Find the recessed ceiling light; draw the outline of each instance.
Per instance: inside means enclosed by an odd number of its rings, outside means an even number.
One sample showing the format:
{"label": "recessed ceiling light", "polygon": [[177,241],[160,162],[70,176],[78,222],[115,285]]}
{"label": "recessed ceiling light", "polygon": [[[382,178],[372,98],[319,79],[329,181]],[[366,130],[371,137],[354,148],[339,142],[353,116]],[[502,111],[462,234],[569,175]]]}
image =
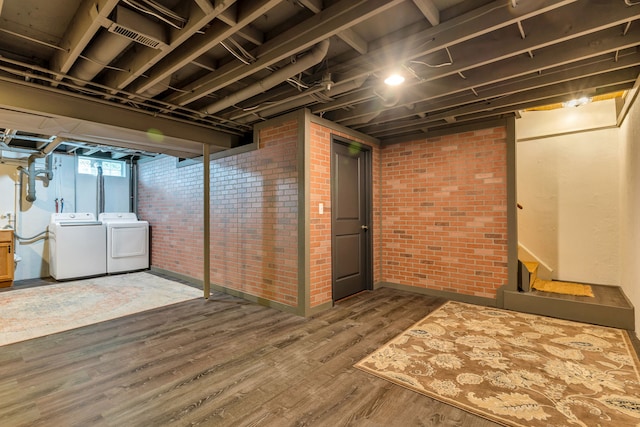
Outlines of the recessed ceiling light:
{"label": "recessed ceiling light", "polygon": [[390,86],[397,86],[401,84],[405,81],[405,79],[402,75],[395,73],[394,73],[390,75],[384,80],[384,83]]}

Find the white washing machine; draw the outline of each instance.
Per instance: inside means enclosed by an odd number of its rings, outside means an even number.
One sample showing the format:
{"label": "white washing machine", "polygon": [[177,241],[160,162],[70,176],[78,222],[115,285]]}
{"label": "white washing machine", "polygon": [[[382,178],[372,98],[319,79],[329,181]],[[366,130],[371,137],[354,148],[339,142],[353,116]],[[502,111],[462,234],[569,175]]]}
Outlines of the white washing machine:
{"label": "white washing machine", "polygon": [[106,258],[107,274],[140,270],[149,268],[149,226],[147,221],[139,221],[135,213],[100,213],[99,220],[103,223],[106,230]]}
{"label": "white washing machine", "polygon": [[101,222],[96,220],[95,215],[91,213],[53,213],[48,227],[49,237],[49,265],[50,275],[57,280],[62,280],[102,275],[106,274],[106,236],[105,229]]}

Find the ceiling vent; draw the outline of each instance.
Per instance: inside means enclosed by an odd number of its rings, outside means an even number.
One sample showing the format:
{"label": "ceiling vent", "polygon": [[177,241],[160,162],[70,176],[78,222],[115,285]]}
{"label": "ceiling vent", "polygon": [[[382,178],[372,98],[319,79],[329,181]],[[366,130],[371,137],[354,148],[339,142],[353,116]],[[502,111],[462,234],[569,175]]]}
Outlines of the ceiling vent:
{"label": "ceiling vent", "polygon": [[163,26],[140,15],[122,6],[116,7],[114,22],[109,26],[108,31],[115,34],[125,37],[135,42],[154,49],[163,49],[167,47],[165,30]]}

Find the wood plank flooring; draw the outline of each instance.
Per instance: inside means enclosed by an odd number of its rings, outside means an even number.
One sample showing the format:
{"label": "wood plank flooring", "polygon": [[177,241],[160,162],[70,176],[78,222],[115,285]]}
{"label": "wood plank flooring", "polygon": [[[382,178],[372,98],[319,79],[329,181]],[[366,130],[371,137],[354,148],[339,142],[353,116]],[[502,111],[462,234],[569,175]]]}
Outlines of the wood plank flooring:
{"label": "wood plank flooring", "polygon": [[214,293],[209,301],[198,299],[0,348],[0,426],[308,426],[467,426],[488,427],[496,424],[352,368],[353,364],[416,322],[443,303],[443,299],[383,288],[341,301],[332,309],[307,319],[260,306],[226,295]]}
{"label": "wood plank flooring", "polygon": [[252,304],[243,300],[215,293],[209,301],[198,299],[0,348],[0,426],[158,426],[181,425],[228,426],[320,426],[335,425],[380,426],[491,426],[495,424],[354,369],[353,364],[439,306],[444,300],[387,289],[381,289],[341,301],[335,308],[308,319]]}

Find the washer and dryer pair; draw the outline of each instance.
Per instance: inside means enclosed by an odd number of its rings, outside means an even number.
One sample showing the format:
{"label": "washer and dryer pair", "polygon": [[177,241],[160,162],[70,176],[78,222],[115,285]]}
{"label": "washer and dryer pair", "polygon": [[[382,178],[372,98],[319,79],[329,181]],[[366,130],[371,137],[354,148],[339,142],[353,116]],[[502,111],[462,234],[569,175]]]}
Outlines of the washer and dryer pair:
{"label": "washer and dryer pair", "polygon": [[61,280],[140,270],[149,268],[149,239],[148,222],[138,220],[135,213],[101,213],[97,221],[93,213],[53,213],[49,226],[49,245],[50,275],[57,280]]}

